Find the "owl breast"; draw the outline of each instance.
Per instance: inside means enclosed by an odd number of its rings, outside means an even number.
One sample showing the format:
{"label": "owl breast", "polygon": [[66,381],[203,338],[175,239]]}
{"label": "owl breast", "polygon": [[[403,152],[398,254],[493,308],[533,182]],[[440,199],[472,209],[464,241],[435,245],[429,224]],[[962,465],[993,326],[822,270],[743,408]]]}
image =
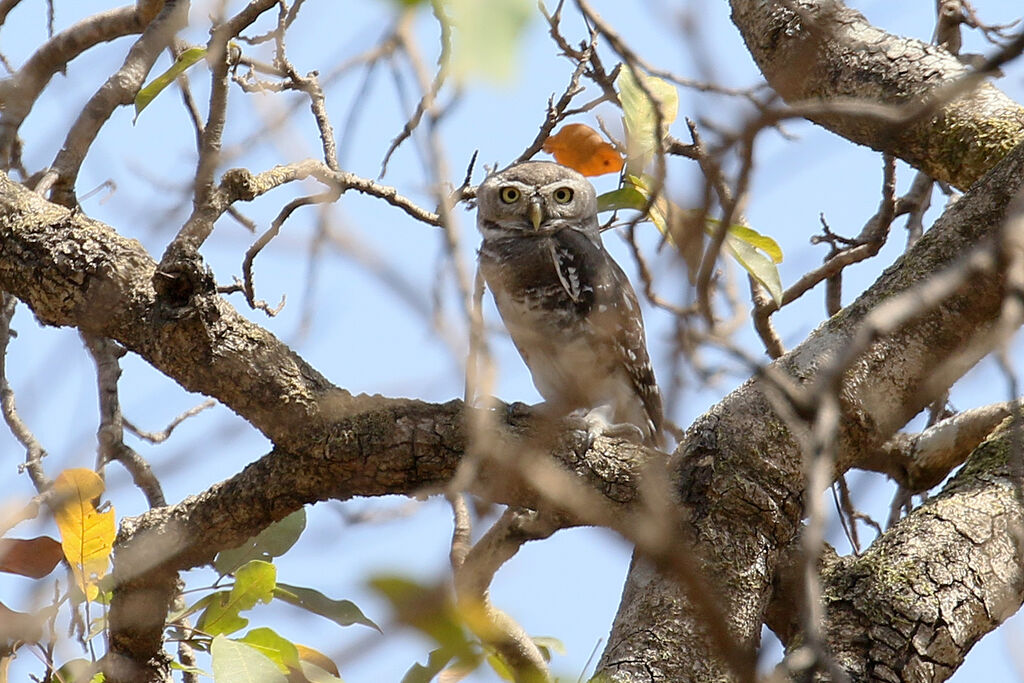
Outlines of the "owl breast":
{"label": "owl breast", "polygon": [[[642,402],[637,401],[635,384],[624,364],[623,342],[632,339],[624,324],[640,315],[632,298],[622,296],[621,278],[625,277],[604,250],[578,231],[566,228],[548,233],[530,233],[485,240],[480,251],[480,270],[493,294],[499,312],[512,339],[531,372],[535,386],[547,402],[564,411],[608,405],[613,407],[615,421],[636,424],[646,431],[649,420]],[[642,331],[640,327],[637,352],[647,361]]]}

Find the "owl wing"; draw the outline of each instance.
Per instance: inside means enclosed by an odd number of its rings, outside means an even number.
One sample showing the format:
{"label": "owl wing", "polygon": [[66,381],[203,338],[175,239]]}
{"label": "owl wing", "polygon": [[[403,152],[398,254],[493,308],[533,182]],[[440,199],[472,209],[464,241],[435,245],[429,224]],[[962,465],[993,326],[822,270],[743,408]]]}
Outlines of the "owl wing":
{"label": "owl wing", "polygon": [[582,327],[580,332],[592,338],[592,343],[604,349],[603,353],[627,377],[632,390],[642,403],[643,412],[650,424],[645,431],[658,442],[664,419],[662,401],[647,350],[642,314],[635,292],[628,278],[604,247],[578,230],[562,230],[558,238],[549,244],[552,263],[567,296],[576,305]]}

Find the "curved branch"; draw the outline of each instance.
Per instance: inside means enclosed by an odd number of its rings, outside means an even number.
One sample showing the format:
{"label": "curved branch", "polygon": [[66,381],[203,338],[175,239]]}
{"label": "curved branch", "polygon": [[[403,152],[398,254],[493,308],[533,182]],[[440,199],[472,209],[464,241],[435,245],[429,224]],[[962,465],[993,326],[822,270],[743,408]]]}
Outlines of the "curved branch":
{"label": "curved branch", "polygon": [[919,493],[927,490],[941,482],[951,471],[963,463],[975,448],[985,440],[996,426],[1020,407],[1009,401],[964,411],[945,419],[917,434],[898,434],[876,451],[865,454],[864,458],[856,463],[855,467],[886,474],[910,493]]}
{"label": "curved branch", "polygon": [[158,56],[171,42],[175,33],[187,24],[188,3],[183,0],[166,0],[159,14],[147,24],[142,34],[129,51],[122,65],[96,92],[82,110],[66,136],[62,148],[55,158],[52,169],[40,183],[40,192],[52,183],[54,200],[66,206],[76,205],[75,188],[80,168],[98,133],[117,107],[131,104]]}
{"label": "curved branch", "polygon": [[731,0],[732,16],[752,55],[771,86],[789,103],[824,102],[826,110],[809,118],[830,130],[857,143],[894,154],[934,178],[946,181],[962,189],[969,186],[1024,139],[1024,109],[989,83],[980,83],[976,88],[946,102],[931,104],[935,111],[898,124],[865,111],[863,116],[845,106],[843,112],[827,113],[828,104],[838,100],[864,103],[868,109],[881,105],[919,104],[938,89],[968,75],[963,63],[943,48],[889,34],[870,25],[860,13],[835,0],[800,0],[792,2],[764,2],[760,0]]}
{"label": "curved branch", "polygon": [[[0,288],[26,301],[40,320],[114,338],[186,388],[217,397],[269,437],[279,449],[213,491],[125,526],[125,531],[143,547],[143,528],[161,529],[159,514],[171,514],[188,524],[204,522],[205,547],[182,543],[173,556],[160,555],[147,580],[130,578],[111,614],[114,650],[142,663],[158,649],[160,624],[137,624],[125,602],[159,604],[177,569],[206,561],[222,543],[239,542],[266,523],[319,496],[372,495],[438,483],[450,477],[463,450],[461,404],[437,405],[352,395],[335,387],[272,335],[245,319],[216,294],[212,278],[184,304],[175,308],[157,298],[151,282],[156,265],[141,245],[80,214],[55,205],[0,175]],[[779,548],[789,543],[800,523],[803,482],[798,430],[779,415],[767,397],[773,385],[762,378],[740,388],[693,425],[674,469],[682,502],[688,506],[709,577],[730,589],[721,606],[737,641],[750,648],[756,640]],[[877,447],[930,399],[927,381],[950,356],[970,351],[972,359],[985,352],[974,346],[998,317],[1002,301],[1002,274],[994,272],[979,276],[930,313],[924,313],[873,345],[843,376],[844,427],[839,436],[840,465],[845,466],[863,449]],[[1007,204],[1024,176],[1024,150],[1016,151],[950,209],[926,235],[860,299],[828,322],[775,367],[805,381],[814,376],[822,357],[833,356],[848,344],[862,320],[879,302],[910,289],[996,234],[1004,218]],[[627,599],[605,655],[604,667],[627,675],[633,665],[667,671],[669,679],[695,678],[728,670],[713,657],[649,659],[650,648],[711,652],[696,609],[666,580],[659,581],[647,563],[638,563],[626,592]],[[628,488],[597,475],[604,471],[590,452],[582,459],[576,446],[561,451],[575,470],[605,487],[617,501]],[[497,489],[484,492],[491,497],[531,506],[523,490]],[[117,567],[148,565],[121,543]],[[152,535],[178,548],[176,533]],[[502,488],[514,485],[506,474],[490,481]],[[671,666],[703,666],[702,672],[671,670]],[[238,500],[258,502],[242,515]],[[223,509],[226,492],[231,492],[232,514]],[[133,642],[117,639],[125,634],[146,634]]]}
{"label": "curved branch", "polygon": [[942,494],[925,503],[879,539],[864,555],[836,563],[822,573],[826,612],[826,631],[836,659],[854,680],[945,680],[960,665],[973,645],[1014,613],[1024,604],[1024,549],[1021,544],[1024,527],[1024,503],[1020,496],[1020,433],[1020,425],[1006,427],[975,451],[965,468],[947,486]]}
{"label": "curved branch", "polygon": [[[7,167],[20,126],[31,111],[36,101],[54,74],[63,69],[80,54],[97,44],[140,32],[153,17],[158,8],[151,2],[105,11],[92,15],[56,35],[39,48],[10,79],[0,79],[0,101],[5,105],[0,110],[0,167]],[[0,25],[4,22],[0,13]]]}
{"label": "curved branch", "polygon": [[[775,363],[765,377],[757,378],[726,397],[690,428],[673,464],[682,502],[690,506],[706,573],[718,583],[723,612],[729,616],[734,638],[751,650],[755,649],[779,552],[791,542],[799,528],[805,492],[802,448],[809,431],[799,412],[813,408],[829,386],[820,382],[822,370],[835,371],[834,360],[846,351],[877,307],[929,284],[936,273],[952,272],[971,254],[995,249],[1010,203],[1024,179],[1024,146],[1017,148],[950,208],[914,246],[857,300],[816,330],[806,341]],[[861,453],[875,450],[1000,341],[991,332],[1001,321],[1007,275],[995,267],[977,273],[913,316],[903,315],[901,324],[865,342],[864,350],[837,379],[841,413],[837,437],[837,474],[847,469]],[[678,652],[712,652],[691,601],[669,580],[640,567],[632,569],[600,669],[615,680],[647,680],[653,671],[664,680],[716,680],[729,676],[720,657],[678,657]],[[781,371],[800,382],[805,400],[793,409],[772,398],[780,393],[768,378]]]}

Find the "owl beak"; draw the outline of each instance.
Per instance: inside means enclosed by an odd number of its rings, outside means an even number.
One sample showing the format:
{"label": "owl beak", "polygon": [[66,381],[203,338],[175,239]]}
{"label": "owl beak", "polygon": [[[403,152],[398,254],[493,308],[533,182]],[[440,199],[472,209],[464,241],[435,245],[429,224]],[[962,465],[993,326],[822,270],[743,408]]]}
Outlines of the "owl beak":
{"label": "owl beak", "polygon": [[539,199],[534,198],[529,202],[528,211],[528,215],[535,230],[538,230],[543,220],[543,210]]}

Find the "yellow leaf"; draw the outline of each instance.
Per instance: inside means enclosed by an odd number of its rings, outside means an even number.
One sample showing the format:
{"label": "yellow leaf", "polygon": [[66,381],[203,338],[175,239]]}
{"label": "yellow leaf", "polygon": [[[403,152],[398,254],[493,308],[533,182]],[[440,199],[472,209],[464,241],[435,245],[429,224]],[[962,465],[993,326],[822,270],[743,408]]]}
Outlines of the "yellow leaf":
{"label": "yellow leaf", "polygon": [[[616,81],[627,134],[628,164],[630,173],[635,174],[642,172],[652,159],[660,141],[668,131],[668,127],[678,116],[678,94],[674,85],[664,80],[651,76],[641,74],[643,88],[629,68],[623,67]],[[661,128],[657,126],[659,122],[659,112]]]}
{"label": "yellow leaf", "polygon": [[558,163],[576,170],[586,176],[594,176],[621,171],[624,162],[615,147],[603,139],[599,133],[585,124],[574,123],[566,125],[557,133],[551,136],[544,142],[543,150],[553,155]]}
{"label": "yellow leaf", "polygon": [[104,489],[103,480],[90,469],[77,468],[63,471],[54,482],[54,515],[61,537],[62,550],[71,567],[76,583],[90,601],[95,599],[99,594],[98,582],[106,574],[116,532],[114,509],[99,513],[96,507],[96,501]]}

